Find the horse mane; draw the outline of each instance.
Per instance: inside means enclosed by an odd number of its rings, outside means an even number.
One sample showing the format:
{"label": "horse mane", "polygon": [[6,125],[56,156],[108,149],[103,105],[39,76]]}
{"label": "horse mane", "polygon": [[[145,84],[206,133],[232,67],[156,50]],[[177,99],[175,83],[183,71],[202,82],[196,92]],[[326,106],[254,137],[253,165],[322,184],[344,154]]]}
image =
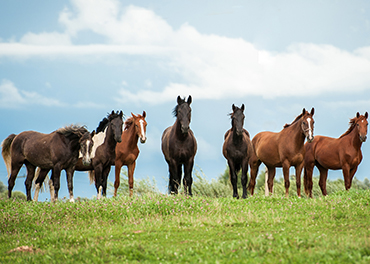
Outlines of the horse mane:
{"label": "horse mane", "polygon": [[86,128],[86,126],[73,125],[69,125],[62,128],[59,128],[56,132],[63,135],[68,138],[72,137],[76,137],[80,138],[88,131]]}
{"label": "horse mane", "polygon": [[114,119],[120,116],[118,112],[118,111],[115,113],[113,112],[106,117],[101,121],[100,122],[96,130],[96,133],[102,132],[107,127],[109,122]]}
{"label": "horse mane", "polygon": [[177,117],[178,111],[178,107],[183,104],[186,103],[185,99],[180,99],[178,103],[174,108],[172,112],[173,116],[176,117]]}
{"label": "horse mane", "polygon": [[298,121],[303,115],[303,113],[302,113],[296,117],[294,121],[290,124],[285,124],[283,128],[285,128],[289,127]]}
{"label": "horse mane", "polygon": [[351,119],[350,120],[349,124],[350,126],[346,132],[339,137],[340,138],[341,138],[347,135],[355,128],[356,124],[356,123],[358,119],[359,118],[355,117]]}
{"label": "horse mane", "polygon": [[129,118],[125,120],[124,125],[124,130],[128,130],[134,122],[134,118],[133,117],[129,117]]}

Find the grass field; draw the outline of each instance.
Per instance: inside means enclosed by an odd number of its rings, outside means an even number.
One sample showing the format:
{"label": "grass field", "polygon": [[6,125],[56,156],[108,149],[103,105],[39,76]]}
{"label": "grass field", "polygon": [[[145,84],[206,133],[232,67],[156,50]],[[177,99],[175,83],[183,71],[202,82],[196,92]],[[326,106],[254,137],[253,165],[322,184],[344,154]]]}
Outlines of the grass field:
{"label": "grass field", "polygon": [[237,200],[230,198],[205,198],[200,196],[188,197],[182,195],[174,196],[156,194],[131,198],[125,197],[83,201],[72,203],[61,201],[55,203],[0,199],[0,263],[7,263],[186,263],[370,263],[370,190],[353,190],[338,192],[323,198],[308,199],[257,196],[243,200]]}

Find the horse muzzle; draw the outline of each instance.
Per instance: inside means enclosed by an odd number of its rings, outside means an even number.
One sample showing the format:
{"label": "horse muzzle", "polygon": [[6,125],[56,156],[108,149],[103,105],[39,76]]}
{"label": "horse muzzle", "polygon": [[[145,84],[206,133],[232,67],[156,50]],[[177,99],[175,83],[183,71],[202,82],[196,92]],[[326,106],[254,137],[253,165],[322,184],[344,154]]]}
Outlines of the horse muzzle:
{"label": "horse muzzle", "polygon": [[189,130],[189,127],[181,127],[181,130],[183,134],[187,134]]}
{"label": "horse muzzle", "polygon": [[366,142],[367,138],[367,136],[361,136],[359,137],[361,142]]}
{"label": "horse muzzle", "polygon": [[307,141],[308,143],[312,143],[314,139],[314,136],[309,136],[308,138],[307,136]]}
{"label": "horse muzzle", "polygon": [[145,143],[147,138],[145,137],[140,137],[140,141],[143,145]]}
{"label": "horse muzzle", "polygon": [[82,164],[85,166],[89,166],[91,163],[91,159],[82,159]]}

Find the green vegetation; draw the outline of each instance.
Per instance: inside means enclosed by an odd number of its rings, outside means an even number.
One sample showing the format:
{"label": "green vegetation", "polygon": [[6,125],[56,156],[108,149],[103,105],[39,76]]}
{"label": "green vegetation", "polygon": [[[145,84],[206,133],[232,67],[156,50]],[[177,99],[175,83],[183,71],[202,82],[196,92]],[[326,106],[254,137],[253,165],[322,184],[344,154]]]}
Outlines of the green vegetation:
{"label": "green vegetation", "polygon": [[280,178],[275,183],[275,194],[269,197],[264,196],[264,174],[258,177],[256,196],[238,200],[231,198],[231,189],[226,171],[217,180],[207,181],[199,170],[195,174],[194,197],[188,197],[181,194],[174,196],[160,194],[156,187],[155,181],[147,179],[135,181],[135,194],[133,198],[128,197],[127,175],[122,175],[119,197],[99,200],[80,200],[75,203],[60,201],[56,203],[42,202],[28,202],[17,199],[0,198],[0,263],[190,263],[365,263],[370,263],[370,193],[368,180],[362,181],[355,180],[351,191],[344,191],[343,181],[338,180],[329,182],[328,187],[331,191],[329,196],[323,198],[319,192],[315,199],[297,198],[294,189],[294,178],[291,186],[292,192],[289,198],[284,197],[284,184]]}

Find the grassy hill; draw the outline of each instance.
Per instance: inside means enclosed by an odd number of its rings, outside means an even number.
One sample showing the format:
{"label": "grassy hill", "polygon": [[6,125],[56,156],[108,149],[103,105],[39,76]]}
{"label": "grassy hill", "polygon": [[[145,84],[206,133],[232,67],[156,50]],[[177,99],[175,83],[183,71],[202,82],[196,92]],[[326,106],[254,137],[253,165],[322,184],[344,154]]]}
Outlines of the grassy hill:
{"label": "grassy hill", "polygon": [[245,200],[235,200],[230,197],[222,198],[212,198],[201,196],[187,197],[182,195],[170,196],[159,194],[142,195],[131,198],[126,196],[99,200],[85,200],[74,203],[60,201],[55,203],[0,199],[0,263],[192,263],[370,263],[370,190],[339,191],[326,197],[311,199],[294,197],[284,198],[277,194],[271,197],[265,197],[259,194]]}

